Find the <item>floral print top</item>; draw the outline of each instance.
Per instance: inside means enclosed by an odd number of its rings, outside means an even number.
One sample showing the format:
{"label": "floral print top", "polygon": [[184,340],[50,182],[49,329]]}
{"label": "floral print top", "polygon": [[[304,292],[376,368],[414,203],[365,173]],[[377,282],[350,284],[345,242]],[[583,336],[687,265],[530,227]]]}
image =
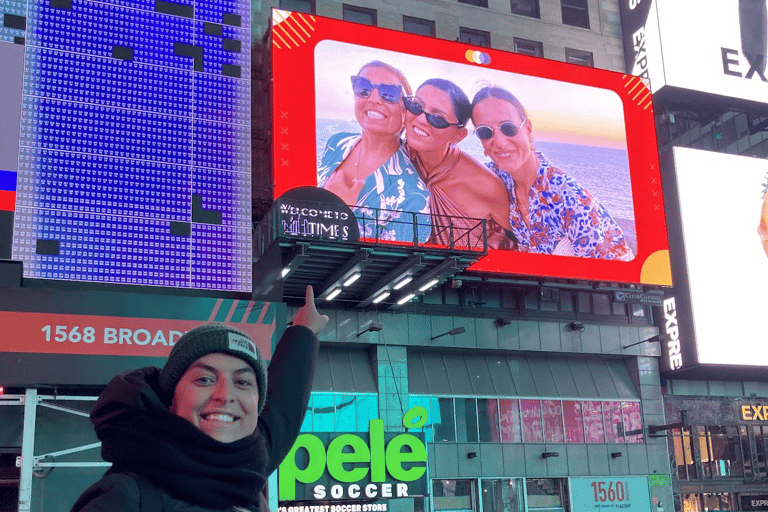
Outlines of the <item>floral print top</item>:
{"label": "floral print top", "polygon": [[[537,153],[540,163],[537,175],[528,195],[530,218],[530,229],[524,222],[516,203],[513,178],[492,162],[485,164],[500,177],[507,187],[510,199],[510,223],[518,242],[518,249],[525,252],[549,254],[557,253],[589,258],[631,261],[635,256],[626,242],[623,231],[601,203],[571,177],[559,169],[551,165],[541,153]],[[558,246],[565,239],[565,251],[562,244]]]}
{"label": "floral print top", "polygon": [[[358,220],[361,238],[376,238],[380,240],[410,242],[414,241],[413,216],[402,212],[410,212],[427,215],[418,215],[418,243],[425,243],[429,237],[431,227],[429,220],[429,199],[430,195],[402,146],[385,163],[367,177],[352,208]],[[331,175],[344,160],[361,138],[360,134],[340,133],[329,137],[317,171],[317,186],[323,188]]]}

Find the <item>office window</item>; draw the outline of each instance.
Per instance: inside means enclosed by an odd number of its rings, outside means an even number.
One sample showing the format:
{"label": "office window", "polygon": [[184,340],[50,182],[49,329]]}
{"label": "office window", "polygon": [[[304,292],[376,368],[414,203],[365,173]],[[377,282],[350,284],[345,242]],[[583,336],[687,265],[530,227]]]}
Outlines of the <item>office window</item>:
{"label": "office window", "polygon": [[486,0],[458,0],[459,3],[476,6],[481,7],[488,8],[488,1]]}
{"label": "office window", "polygon": [[377,13],[375,9],[369,9],[361,7],[344,4],[343,7],[343,20],[366,25],[375,26],[377,25]]}
{"label": "office window", "polygon": [[598,401],[585,401],[582,405],[583,416],[585,428],[585,438],[587,443],[605,443],[605,433],[602,412],[602,403]]}
{"label": "office window", "polygon": [[594,67],[593,54],[590,52],[575,49],[565,48],[565,58],[566,62],[589,67]]}
{"label": "office window", "polygon": [[309,14],[315,14],[316,12],[315,0],[280,0],[279,4],[279,8],[285,10]]}
{"label": "office window", "polygon": [[435,22],[433,21],[407,16],[403,16],[403,31],[414,34],[435,37],[436,32],[435,29]]}
{"label": "office window", "polygon": [[489,32],[460,27],[460,32],[459,41],[475,46],[490,47],[490,34]]}
{"label": "office window", "polygon": [[534,18],[540,18],[539,4],[539,0],[511,0],[511,10],[512,14],[516,14]]}
{"label": "office window", "polygon": [[518,400],[508,399],[499,399],[500,416],[501,442],[506,443],[518,443],[522,442],[521,418]]}
{"label": "office window", "polygon": [[527,55],[535,57],[543,57],[543,43],[541,42],[526,40],[527,39],[514,38],[514,51],[520,54]]}
{"label": "office window", "polygon": [[561,0],[562,19],[564,24],[589,29],[589,18],[588,13],[587,0]]}

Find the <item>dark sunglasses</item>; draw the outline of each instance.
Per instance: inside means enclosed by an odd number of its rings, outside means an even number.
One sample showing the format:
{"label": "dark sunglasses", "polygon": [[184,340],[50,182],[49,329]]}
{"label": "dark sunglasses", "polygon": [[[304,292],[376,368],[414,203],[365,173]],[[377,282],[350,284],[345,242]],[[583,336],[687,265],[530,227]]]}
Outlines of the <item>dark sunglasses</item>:
{"label": "dark sunglasses", "polygon": [[377,89],[380,97],[386,102],[394,104],[398,102],[402,92],[402,87],[398,85],[386,84],[373,84],[371,81],[364,77],[356,76],[352,76],[351,79],[353,91],[356,96],[363,98],[368,98],[372,93],[374,89]]}
{"label": "dark sunglasses", "polygon": [[[528,120],[524,120],[519,127],[513,123],[508,121],[501,123],[500,127],[499,127],[502,134],[508,137],[513,137],[517,135],[519,131],[525,124]],[[494,129],[485,125],[476,126],[475,133],[478,138],[482,140],[488,140],[492,138],[494,133]]]}
{"label": "dark sunglasses", "polygon": [[435,114],[426,113],[422,105],[413,97],[404,96],[403,101],[406,108],[413,115],[418,116],[424,113],[429,124],[434,127],[440,129],[444,129],[453,126],[460,127],[464,125],[460,123],[451,123],[442,116]]}

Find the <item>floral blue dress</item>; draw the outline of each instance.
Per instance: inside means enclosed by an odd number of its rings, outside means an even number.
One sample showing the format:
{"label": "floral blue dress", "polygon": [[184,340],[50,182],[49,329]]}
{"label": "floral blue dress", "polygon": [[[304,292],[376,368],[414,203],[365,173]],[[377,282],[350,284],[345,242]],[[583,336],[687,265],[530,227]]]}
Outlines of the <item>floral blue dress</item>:
{"label": "floral blue dress", "polygon": [[525,252],[548,254],[560,254],[591,258],[630,261],[635,257],[625,238],[623,231],[601,203],[571,177],[561,170],[551,165],[541,153],[537,153],[540,163],[537,175],[528,195],[530,214],[530,229],[524,222],[517,207],[513,178],[491,161],[486,164],[507,186],[510,199],[510,223],[518,242],[518,249]]}
{"label": "floral blue dress", "polygon": [[[361,238],[368,238],[389,241],[414,242],[413,216],[404,212],[416,213],[418,221],[418,243],[425,243],[429,237],[431,227],[429,220],[429,199],[430,195],[402,146],[399,150],[366,179],[355,203],[352,208],[358,220]],[[331,175],[345,159],[361,138],[360,134],[338,133],[329,138],[317,171],[317,186],[323,188]]]}

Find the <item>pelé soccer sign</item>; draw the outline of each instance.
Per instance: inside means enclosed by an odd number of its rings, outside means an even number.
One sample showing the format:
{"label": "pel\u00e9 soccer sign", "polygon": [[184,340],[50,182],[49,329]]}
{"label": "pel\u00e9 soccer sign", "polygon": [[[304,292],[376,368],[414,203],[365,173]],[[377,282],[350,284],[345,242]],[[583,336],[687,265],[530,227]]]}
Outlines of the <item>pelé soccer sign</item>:
{"label": "pel\u00e9 soccer sign", "polygon": [[[424,495],[426,491],[426,470],[427,456],[423,432],[407,433],[385,432],[383,419],[370,419],[368,432],[356,433],[306,433],[299,436],[293,447],[279,467],[278,476],[279,501],[304,500],[377,499],[400,498],[416,495]],[[409,410],[402,419],[406,429],[420,429],[427,421],[427,411],[424,407],[418,406]]]}

